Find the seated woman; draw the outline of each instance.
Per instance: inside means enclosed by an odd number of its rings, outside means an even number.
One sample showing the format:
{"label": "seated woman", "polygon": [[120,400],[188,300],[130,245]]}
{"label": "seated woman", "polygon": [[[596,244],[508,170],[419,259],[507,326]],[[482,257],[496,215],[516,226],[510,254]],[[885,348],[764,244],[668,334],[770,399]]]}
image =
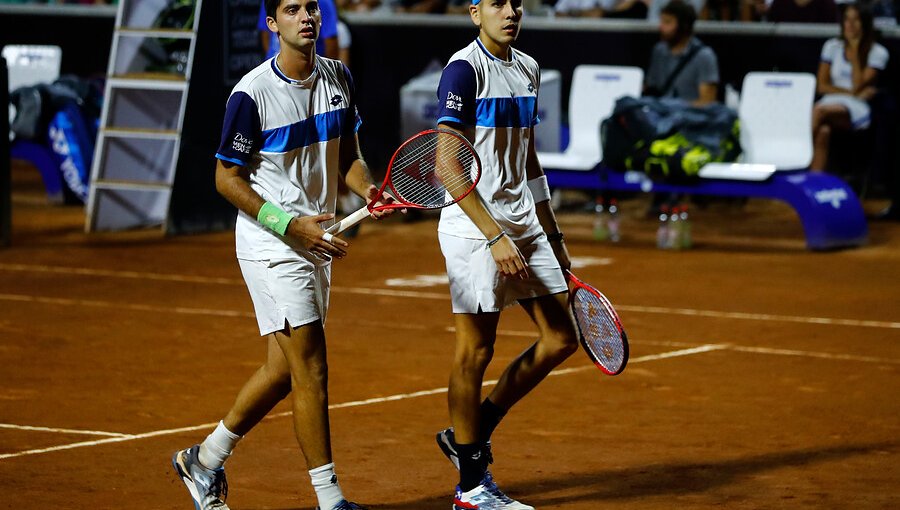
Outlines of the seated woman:
{"label": "seated woman", "polygon": [[871,12],[854,3],[846,5],[841,16],[841,37],[827,40],[822,49],[817,81],[817,92],[823,95],[813,109],[813,129],[814,153],[810,168],[814,171],[824,171],[827,163],[830,137],[833,130],[862,130],[870,126],[870,108],[868,101],[875,95],[878,76],[886,67],[889,56],[887,49],[874,41],[873,19]]}

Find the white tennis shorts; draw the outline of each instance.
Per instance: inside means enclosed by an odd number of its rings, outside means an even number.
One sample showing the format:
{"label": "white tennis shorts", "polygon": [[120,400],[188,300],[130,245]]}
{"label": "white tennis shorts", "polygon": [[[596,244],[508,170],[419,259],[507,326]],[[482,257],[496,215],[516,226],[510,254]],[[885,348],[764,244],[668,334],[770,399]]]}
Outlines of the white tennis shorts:
{"label": "white tennis shorts", "polygon": [[528,299],[567,291],[567,285],[559,264],[544,233],[515,241],[528,265],[529,278],[525,280],[506,277],[500,273],[485,240],[463,238],[439,233],[439,241],[446,263],[449,280],[453,313],[498,312],[522,299]]}
{"label": "white tennis shorts", "polygon": [[324,323],[329,301],[331,265],[327,264],[319,267],[308,261],[300,259],[278,260],[252,260],[238,259],[241,270],[253,303],[261,337],[285,329],[285,323],[294,328],[320,320]]}
{"label": "white tennis shorts", "polygon": [[850,117],[853,130],[862,130],[868,128],[871,123],[871,116],[870,107],[868,103],[854,96],[847,94],[826,94],[816,103],[824,105],[840,105],[846,108]]}

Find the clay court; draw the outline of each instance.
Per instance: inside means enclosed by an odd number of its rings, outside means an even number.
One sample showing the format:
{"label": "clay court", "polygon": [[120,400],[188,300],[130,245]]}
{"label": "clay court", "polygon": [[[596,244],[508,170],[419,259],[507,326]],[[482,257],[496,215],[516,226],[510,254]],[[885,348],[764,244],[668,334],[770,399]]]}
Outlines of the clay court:
{"label": "clay court", "polygon": [[[742,206],[715,202],[693,213],[696,250],[677,253],[654,248],[655,221],[644,219],[644,198],[624,201],[623,241],[616,245],[594,242],[590,235],[590,214],[563,211],[559,216],[580,276],[603,290],[617,306],[631,341],[631,362],[621,376],[605,377],[579,351],[510,413],[494,436],[495,476],[508,494],[541,509],[802,508],[900,508],[900,224],[870,223],[870,243],[858,249],[820,253],[805,251],[800,224],[790,207],[754,199]],[[240,386],[263,359],[264,350],[234,255],[232,232],[170,237],[147,232],[86,236],[81,207],[46,206],[30,168],[13,166],[13,246],[0,253],[0,507],[14,509],[189,509],[192,502],[170,467],[172,452],[201,440],[226,411]],[[424,510],[449,508],[456,473],[434,444],[434,433],[447,425],[446,388],[453,343],[449,300],[433,217],[417,222],[366,223],[352,244],[349,257],[336,263],[328,322],[331,415],[335,458],[345,493],[373,509]],[[228,466],[232,509],[313,509],[316,503],[293,432],[287,404],[283,403],[240,444]],[[524,312],[512,308],[503,317],[490,380],[535,337]],[[875,201],[864,204],[870,214],[885,204]]]}

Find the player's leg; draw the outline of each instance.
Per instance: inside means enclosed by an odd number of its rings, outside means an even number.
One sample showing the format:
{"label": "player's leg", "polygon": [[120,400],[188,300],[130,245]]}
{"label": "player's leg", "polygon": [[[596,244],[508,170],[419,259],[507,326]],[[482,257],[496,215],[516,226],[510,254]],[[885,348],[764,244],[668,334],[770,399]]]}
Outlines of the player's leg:
{"label": "player's leg", "polygon": [[227,495],[227,486],[224,464],[241,438],[269,412],[272,408],[290,392],[290,374],[286,360],[273,334],[266,334],[277,328],[271,325],[277,323],[274,314],[277,308],[268,289],[264,288],[267,263],[260,261],[241,261],[241,268],[254,302],[261,334],[268,337],[268,350],[266,362],[254,373],[239,392],[235,402],[226,416],[202,443],[175,453],[173,463],[176,471],[187,487],[197,507],[201,509],[228,510],[224,502]]}
{"label": "player's leg", "polygon": [[325,337],[322,322],[318,320],[293,329],[289,328],[275,334],[276,340],[281,348],[289,367],[292,389],[291,397],[295,434],[307,463],[312,483],[322,510],[353,508],[344,498],[336,476],[332,459],[328,410],[328,394],[327,390],[328,374]]}
{"label": "player's leg", "polygon": [[460,471],[460,488],[464,491],[468,491],[479,484],[487,468],[488,453],[480,435],[480,414],[481,392],[484,373],[492,357],[499,312],[489,313],[460,313],[454,314],[456,330],[456,349],[450,377],[448,396],[449,411],[455,437],[455,447]]}
{"label": "player's leg", "polygon": [[324,332],[320,321],[315,321],[293,329],[287,328],[282,332],[275,333],[276,340],[281,349],[288,364],[293,392],[291,396],[295,433],[308,465],[314,467],[330,463],[332,459],[331,452],[328,414],[326,350]]}
{"label": "player's leg", "polygon": [[[240,436],[245,435],[270,412],[273,408],[291,392],[291,376],[288,364],[274,334],[269,334],[267,338],[267,358],[265,363],[256,370],[239,392],[233,405],[222,421],[226,428],[233,433]],[[205,458],[201,447],[201,462]]]}
{"label": "player's leg", "polygon": [[[568,293],[558,293],[519,301],[522,307],[539,329],[540,338],[513,361],[505,370],[498,383],[488,396],[488,400],[502,410],[508,410],[542,381],[551,371],[578,349],[576,330],[567,303]],[[483,438],[488,439],[497,423],[487,423]]]}
{"label": "player's leg", "polygon": [[499,312],[485,313],[458,313],[454,315],[457,332],[456,352],[451,372],[448,399],[453,427],[438,434],[439,442],[446,442],[445,453],[455,454],[459,469],[459,484],[456,489],[453,508],[457,510],[476,508],[504,510],[535,510],[530,506],[522,504],[505,495],[497,486],[488,468],[491,458],[490,445],[481,438],[481,390],[484,373],[492,357]]}

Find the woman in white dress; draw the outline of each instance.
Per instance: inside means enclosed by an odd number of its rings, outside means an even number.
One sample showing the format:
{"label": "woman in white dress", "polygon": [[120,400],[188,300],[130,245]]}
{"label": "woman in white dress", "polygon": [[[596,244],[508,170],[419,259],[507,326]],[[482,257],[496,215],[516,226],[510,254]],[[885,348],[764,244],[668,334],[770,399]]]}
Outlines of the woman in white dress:
{"label": "woman in white dress", "polygon": [[854,3],[844,8],[841,18],[841,37],[827,40],[822,49],[817,80],[817,92],[823,96],[815,105],[813,113],[813,129],[814,153],[810,168],[814,171],[823,171],[827,163],[830,138],[833,130],[861,130],[869,127],[871,120],[869,101],[875,94],[878,75],[886,68],[889,55],[887,49],[874,41],[873,18],[869,11]]}

